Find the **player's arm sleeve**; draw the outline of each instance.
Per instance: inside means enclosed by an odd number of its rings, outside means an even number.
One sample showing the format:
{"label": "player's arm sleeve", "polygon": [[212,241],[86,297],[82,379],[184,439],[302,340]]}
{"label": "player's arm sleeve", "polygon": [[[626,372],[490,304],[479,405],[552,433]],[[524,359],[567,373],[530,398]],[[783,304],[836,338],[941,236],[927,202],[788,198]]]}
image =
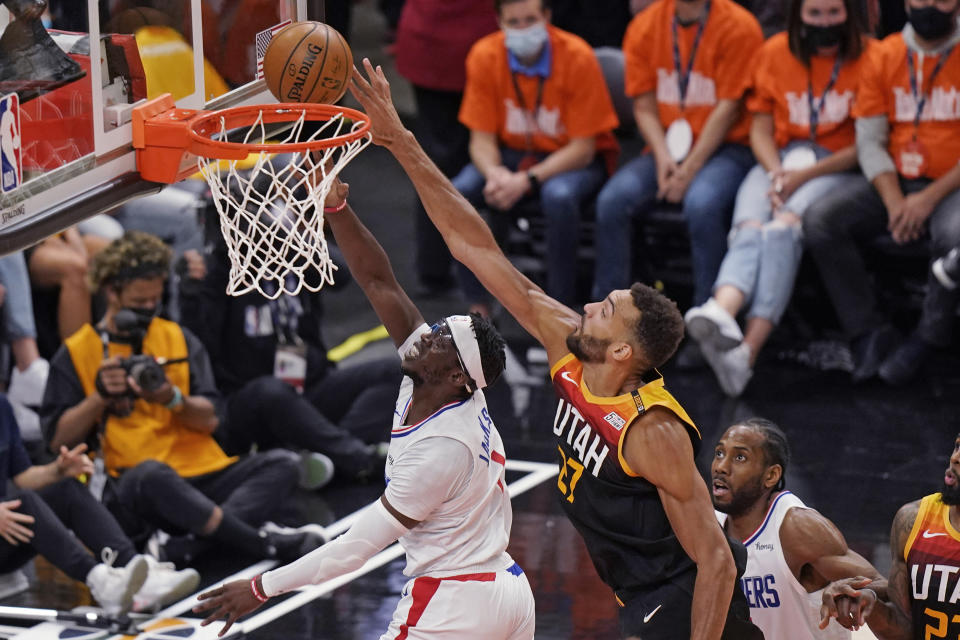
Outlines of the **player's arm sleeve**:
{"label": "player's arm sleeve", "polygon": [[[380,499],[365,510],[346,533],[293,563],[263,574],[262,583],[266,595],[271,597],[311,584],[318,584],[360,568],[369,559],[407,533],[408,529],[388,511]],[[396,511],[414,520],[423,520],[442,502],[456,496],[466,484],[464,479],[470,477],[470,457],[468,449],[462,444],[449,438],[438,437],[425,439],[404,452],[394,464],[385,497]]]}
{"label": "player's arm sleeve", "polygon": [[296,561],[262,575],[262,583],[265,594],[271,597],[311,584],[318,584],[360,568],[369,559],[405,534],[407,530],[384,506],[378,499],[365,510],[347,532]]}

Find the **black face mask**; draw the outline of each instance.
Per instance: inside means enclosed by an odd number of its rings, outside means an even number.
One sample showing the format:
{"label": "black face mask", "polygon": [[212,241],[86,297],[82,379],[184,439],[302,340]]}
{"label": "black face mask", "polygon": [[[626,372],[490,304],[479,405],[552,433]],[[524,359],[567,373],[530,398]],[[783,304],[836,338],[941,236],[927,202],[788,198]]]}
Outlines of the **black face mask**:
{"label": "black face mask", "polygon": [[153,319],[159,314],[159,306],[153,307],[125,307],[118,311],[115,317],[115,322],[118,332],[123,333],[145,333]]}
{"label": "black face mask", "polygon": [[908,15],[908,21],[919,36],[927,40],[938,40],[947,36],[954,30],[956,21],[951,12],[943,12],[933,6],[919,8],[910,7]]}
{"label": "black face mask", "polygon": [[841,44],[844,38],[846,25],[842,23],[826,26],[822,26],[803,23],[804,40],[813,53],[822,48],[831,48]]}

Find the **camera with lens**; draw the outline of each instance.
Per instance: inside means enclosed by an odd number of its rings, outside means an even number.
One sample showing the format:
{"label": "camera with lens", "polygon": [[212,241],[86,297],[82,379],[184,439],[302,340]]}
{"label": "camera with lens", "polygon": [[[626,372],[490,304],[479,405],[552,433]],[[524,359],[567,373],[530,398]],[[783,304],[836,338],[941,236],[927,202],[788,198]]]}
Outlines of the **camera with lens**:
{"label": "camera with lens", "polygon": [[121,360],[120,365],[144,392],[152,392],[161,388],[167,380],[162,364],[151,356],[142,354],[132,356]]}

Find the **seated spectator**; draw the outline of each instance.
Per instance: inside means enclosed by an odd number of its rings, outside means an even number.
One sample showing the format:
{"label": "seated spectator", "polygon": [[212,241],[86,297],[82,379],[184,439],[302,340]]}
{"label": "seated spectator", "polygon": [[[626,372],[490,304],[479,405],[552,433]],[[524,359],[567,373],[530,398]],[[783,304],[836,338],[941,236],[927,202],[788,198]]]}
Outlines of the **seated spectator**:
{"label": "seated spectator", "polygon": [[597,200],[595,300],[612,290],[628,288],[631,282],[631,221],[644,216],[660,201],[681,205],[690,235],[694,282],[694,304],[701,304],[708,298],[726,248],[726,235],[737,189],[754,160],[747,143],[750,119],[743,113],[741,101],[751,81],[748,72],[763,40],[756,18],[731,0],[658,0],[633,18],[624,39],[626,93],[635,99],[634,113],[641,134],[648,145],[647,152],[623,165],[601,190]]}
{"label": "seated spectator", "polygon": [[18,569],[38,554],[69,576],[88,585],[94,598],[109,615],[122,615],[134,607],[137,611],[155,610],[192,592],[199,584],[199,575],[192,569],[177,571],[148,557],[137,555],[134,546],[108,510],[103,507],[75,477],[93,472],[93,462],[84,454],[87,444],[80,444],[70,450],[62,446],[55,461],[45,465],[32,465],[23,446],[10,404],[0,394],[0,466],[7,476],[2,486],[6,488],[9,479],[16,489],[13,493],[3,493],[0,509],[0,573]]}
{"label": "seated spectator", "polygon": [[[217,408],[222,420],[214,435],[228,454],[246,454],[255,443],[260,451],[277,446],[322,453],[330,458],[338,476],[355,481],[381,480],[384,458],[377,454],[377,444],[389,440],[397,386],[401,378],[399,362],[395,357],[381,358],[342,368],[329,361],[321,333],[322,303],[326,289],[314,293],[304,288],[296,297],[284,293],[273,301],[256,292],[237,297],[225,293],[231,263],[218,229],[205,261],[197,252],[188,252],[188,276],[180,280],[183,324],[195,333],[209,352],[221,399]],[[333,476],[321,466],[304,464],[301,485],[307,488],[317,488]],[[344,269],[338,270],[336,287],[349,281],[349,273]],[[318,457],[306,455],[302,460],[316,462]],[[312,478],[309,469],[321,472]]]}
{"label": "seated spectator", "polygon": [[[65,341],[53,358],[41,412],[43,432],[51,452],[86,441],[98,446],[108,477],[101,497],[130,535],[151,533],[150,526],[183,536],[164,551],[167,559],[185,564],[213,542],[258,557],[295,558],[317,545],[310,533],[261,535],[257,528],[295,488],[297,477],[296,457],[281,449],[239,458],[227,456],[211,436],[217,425],[213,401],[217,395],[205,349],[192,333],[156,316],[169,267],[170,249],[157,238],[141,232],[128,232],[95,257],[91,270],[91,286],[106,297],[107,310],[95,327],[87,323]],[[129,358],[139,353],[168,362],[152,375],[133,376]]]}
{"label": "seated spectator", "polygon": [[940,491],[903,505],[897,511],[890,530],[889,545],[892,562],[886,589],[890,599],[883,599],[868,575],[835,581],[824,590],[821,626],[826,627],[832,617],[845,628],[856,629],[866,623],[877,638],[910,638],[914,639],[949,638],[960,633],[960,608],[955,597],[960,581],[960,542],[957,538],[956,522],[960,522],[960,434],[955,439]]}
{"label": "seated spectator", "polygon": [[61,233],[51,236],[25,252],[31,284],[38,288],[58,288],[57,327],[60,340],[63,340],[91,321],[91,293],[86,280],[89,258],[89,253],[79,230],[74,226]]}
{"label": "seated spectator", "polygon": [[[452,180],[455,187],[477,208],[491,210],[490,224],[502,242],[510,224],[507,214],[523,197],[537,198],[547,226],[547,293],[568,305],[575,304],[576,259],[581,205],[598,189],[607,174],[603,154],[614,154],[617,147],[612,131],[619,125],[601,70],[590,46],[578,37],[549,25],[550,11],[547,0],[497,0],[496,7],[502,30],[478,40],[468,55],[466,84],[459,120],[470,129],[470,163]],[[473,310],[489,314],[489,297],[476,279],[461,268],[464,291]]]}
{"label": "seated spectator", "polygon": [[855,110],[859,164],[871,184],[852,185],[813,204],[803,218],[804,239],[816,262],[842,327],[853,346],[854,366],[853,379],[859,383],[878,374],[887,384],[900,385],[913,379],[932,352],[950,343],[960,291],[947,289],[930,273],[918,325],[898,348],[899,336],[877,307],[875,293],[859,245],[867,240],[889,234],[897,245],[909,244],[929,235],[932,258],[943,256],[960,243],[960,117],[955,98],[960,85],[960,29],[957,22],[960,0],[908,0],[909,23],[902,32],[887,37],[862,67]]}
{"label": "seated spectator", "polygon": [[[469,131],[457,119],[465,84],[465,59],[472,45],[480,38],[497,30],[497,18],[491,0],[406,0],[397,28],[395,54],[397,72],[411,82],[416,106],[415,132],[425,151],[447,177],[455,176],[469,161],[468,149]],[[416,232],[416,271],[419,282],[426,292],[439,292],[454,286],[451,271],[452,259],[442,237],[432,224],[419,200],[415,216]]]}
{"label": "seated spectator", "polygon": [[[865,40],[859,31],[856,0],[791,0],[788,31],[769,39],[759,53],[754,78],[754,91],[747,105],[753,116],[750,143],[759,163],[749,172],[737,194],[728,249],[713,288],[713,295],[707,302],[688,311],[685,317],[689,336],[698,341],[723,390],[730,396],[740,396],[751,377],[757,356],[787,307],[802,254],[801,219],[808,207],[829,193],[869,186],[857,168],[854,124],[851,113],[861,68],[874,42]],[[739,328],[735,317],[746,308],[746,335]]]}
{"label": "seated spectator", "polygon": [[750,607],[750,617],[768,639],[812,640],[850,638],[850,633],[835,624],[825,631],[819,628],[822,591],[831,581],[865,575],[874,581],[873,586],[885,597],[882,577],[868,561],[847,546],[846,540],[833,523],[785,488],[785,476],[790,459],[790,448],[786,436],[774,423],[762,418],[751,418],[729,427],[716,444],[711,470],[713,504],[726,533],[734,539],[742,541],[747,550],[747,565],[741,584]]}
{"label": "seated spectator", "polygon": [[3,310],[3,324],[13,357],[14,365],[7,390],[7,398],[11,404],[23,439],[30,442],[42,440],[37,412],[40,405],[49,370],[49,363],[40,355],[37,343],[37,331],[34,319],[29,277],[23,253],[19,251],[0,257],[0,304]]}

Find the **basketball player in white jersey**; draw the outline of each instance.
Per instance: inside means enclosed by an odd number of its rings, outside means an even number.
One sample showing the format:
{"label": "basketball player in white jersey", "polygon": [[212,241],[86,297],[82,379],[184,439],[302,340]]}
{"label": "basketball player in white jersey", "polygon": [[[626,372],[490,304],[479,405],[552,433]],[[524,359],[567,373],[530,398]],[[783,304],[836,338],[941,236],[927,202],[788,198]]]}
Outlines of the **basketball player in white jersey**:
{"label": "basketball player in white jersey", "polygon": [[751,621],[763,631],[766,640],[838,640],[850,637],[850,631],[834,623],[820,630],[821,597],[824,587],[834,580],[857,576],[868,576],[875,579],[873,586],[885,597],[884,582],[870,563],[848,547],[843,536],[833,523],[785,489],[785,473],[791,456],[785,434],[773,423],[763,418],[750,418],[727,429],[716,445],[711,470],[713,502],[722,525],[730,536],[743,542],[747,549],[748,559],[741,586],[749,604]]}
{"label": "basketball player in white jersey", "polygon": [[195,612],[208,612],[204,625],[226,617],[221,637],[237,619],[273,597],[310,584],[318,584],[361,567],[368,559],[398,539],[408,558],[404,573],[409,577],[391,623],[380,639],[530,640],[534,634],[534,599],[525,575],[506,551],[512,522],[512,511],[504,479],[505,451],[481,390],[500,376],[504,366],[504,342],[491,323],[479,316],[449,316],[430,328],[396,280],[384,250],[346,204],[346,185],[336,184],[328,200],[328,221],[355,281],[361,286],[399,350],[405,375],[400,388],[386,465],[387,488],[381,498],[366,509],[348,532],[299,560],[248,580],[235,581],[201,594]]}

